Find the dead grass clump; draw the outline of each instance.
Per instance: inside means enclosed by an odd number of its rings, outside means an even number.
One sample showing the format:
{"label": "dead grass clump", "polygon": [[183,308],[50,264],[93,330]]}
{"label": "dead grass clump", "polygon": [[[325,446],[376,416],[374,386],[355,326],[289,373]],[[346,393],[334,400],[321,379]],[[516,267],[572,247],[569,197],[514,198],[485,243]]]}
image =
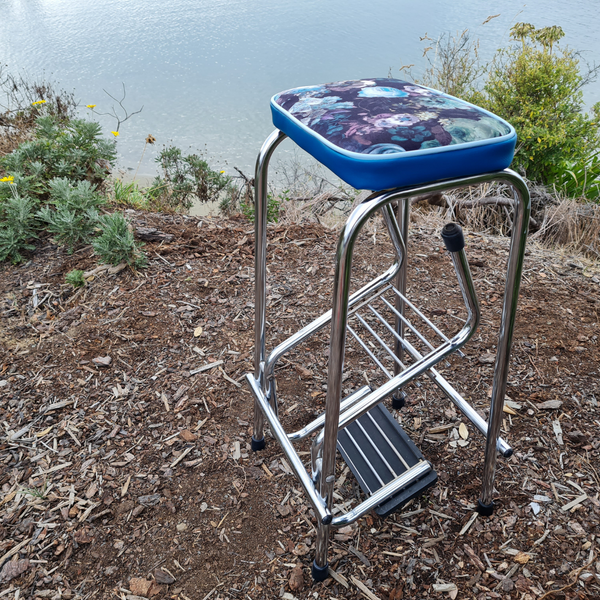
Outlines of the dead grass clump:
{"label": "dead grass clump", "polygon": [[566,248],[574,252],[596,259],[600,258],[600,205],[580,203],[572,199],[563,199],[558,204],[548,207],[544,214],[544,218],[539,230],[535,233],[535,238],[545,245],[554,247],[559,246]]}

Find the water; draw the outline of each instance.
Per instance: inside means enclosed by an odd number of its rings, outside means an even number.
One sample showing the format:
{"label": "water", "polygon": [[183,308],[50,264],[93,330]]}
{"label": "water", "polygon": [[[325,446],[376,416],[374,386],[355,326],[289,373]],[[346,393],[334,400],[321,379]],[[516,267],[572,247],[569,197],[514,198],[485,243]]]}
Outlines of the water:
{"label": "water", "polygon": [[[488,16],[500,12],[477,0],[430,0],[418,3],[407,0],[265,0],[250,2],[246,0],[109,0],[0,0],[0,62],[34,77],[45,73],[76,93],[82,104],[96,104],[99,111],[107,112],[113,104],[102,89],[119,97],[122,83],[127,87],[126,108],[131,112],[143,106],[143,111],[122,125],[118,142],[121,167],[135,172],[147,134],[155,135],[158,145],[147,150],[138,174],[149,177],[154,171],[153,159],[160,146],[172,142],[184,149],[208,150],[214,164],[232,173],[234,165],[251,174],[259,147],[271,130],[269,99],[276,92],[301,85],[364,77],[399,76],[400,65],[414,63],[416,73],[423,65],[421,37],[470,28],[473,39],[480,37],[483,56],[490,57],[495,49],[507,42],[509,29],[515,21],[530,21],[537,27],[560,24],[566,32],[564,43],[584,52],[586,60],[600,62],[600,39],[594,34],[598,20],[598,0],[573,0],[559,3],[554,0],[503,0],[501,15],[482,26]],[[600,100],[600,83],[596,82],[584,90],[587,105]],[[112,119],[101,118],[107,134],[116,126]]]}

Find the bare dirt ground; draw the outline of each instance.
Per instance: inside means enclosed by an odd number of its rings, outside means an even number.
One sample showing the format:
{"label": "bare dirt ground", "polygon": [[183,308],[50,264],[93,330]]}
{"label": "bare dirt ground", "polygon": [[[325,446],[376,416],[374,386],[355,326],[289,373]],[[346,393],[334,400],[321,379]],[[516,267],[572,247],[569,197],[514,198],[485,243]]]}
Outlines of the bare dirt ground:
{"label": "bare dirt ground", "polygon": [[[312,583],[309,572],[314,553],[315,530],[310,509],[275,442],[256,455],[249,448],[252,402],[242,377],[252,369],[253,327],[253,226],[243,219],[203,219],[130,213],[136,227],[156,228],[169,236],[145,246],[150,266],[139,273],[96,271],[79,292],[64,284],[64,275],[74,267],[92,272],[97,266],[89,249],[69,256],[46,239],[27,265],[0,268],[0,598],[166,598],[187,600],[349,598],[444,598],[567,599],[600,597],[600,477],[600,389],[598,331],[600,292],[597,270],[577,259],[530,247],[527,255],[513,350],[503,434],[516,450],[510,460],[498,459],[497,510],[490,520],[473,513],[480,487],[483,441],[460,414],[426,386],[412,389],[408,405],[395,415],[439,472],[438,484],[385,521],[372,514],[333,535],[329,560],[335,576],[324,583]],[[269,232],[270,346],[328,308],[335,233],[316,224],[272,227]],[[483,311],[481,331],[467,348],[452,381],[485,414],[493,367],[489,359],[496,342],[508,241],[474,234],[467,238],[469,256]],[[322,410],[326,353],[311,345],[299,348],[279,365],[283,414],[290,426],[306,423]],[[450,290],[453,280],[439,276],[447,261],[436,233],[415,224],[411,241],[411,292],[424,296],[438,279]],[[373,230],[361,240],[354,269],[365,280],[388,262],[391,248]],[[341,461],[336,494],[342,511],[362,493]],[[350,390],[362,380],[349,354]],[[435,295],[429,308],[444,312],[444,300]]]}

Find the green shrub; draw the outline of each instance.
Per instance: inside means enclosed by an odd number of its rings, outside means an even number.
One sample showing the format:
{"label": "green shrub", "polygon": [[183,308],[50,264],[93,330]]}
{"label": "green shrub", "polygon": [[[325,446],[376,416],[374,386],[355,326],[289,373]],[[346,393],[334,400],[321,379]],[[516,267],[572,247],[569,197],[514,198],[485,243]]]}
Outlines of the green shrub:
{"label": "green shrub", "polygon": [[516,129],[518,139],[513,166],[535,182],[554,186],[575,197],[584,195],[589,199],[598,198],[599,170],[596,156],[600,145],[600,103],[596,104],[589,115],[583,111],[582,87],[597,75],[599,67],[582,71],[578,53],[567,47],[558,47],[564,31],[556,26],[539,29],[528,23],[517,23],[511,30],[512,46],[498,50],[490,63],[483,66],[479,60],[478,43],[470,43],[467,30],[456,36],[441,36],[435,45],[425,50],[429,65],[419,82],[463,98],[487,109],[510,122]]}
{"label": "green shrub", "polygon": [[202,203],[218,200],[221,193],[231,182],[231,178],[222,171],[213,170],[203,158],[195,154],[184,156],[179,148],[169,147],[161,151],[156,161],[161,167],[162,175],[157,177],[148,192],[151,198],[158,201],[174,210],[189,210],[195,200]]}
{"label": "green shrub", "polygon": [[[267,222],[278,222],[284,201],[289,200],[288,195],[290,190],[286,190],[277,196],[270,193],[267,196]],[[240,205],[242,212],[246,218],[252,222],[255,220],[255,207],[254,202],[246,202],[242,201]]]}
{"label": "green shrub", "polygon": [[28,187],[28,192],[42,197],[48,190],[47,183],[55,178],[65,177],[75,181],[87,180],[96,183],[103,181],[107,176],[116,159],[115,142],[101,137],[101,129],[98,123],[77,119],[68,120],[64,122],[52,116],[37,117],[35,129],[35,139],[20,144],[18,148],[0,159],[0,167]]}
{"label": "green shrub", "polygon": [[102,215],[98,220],[102,232],[92,243],[95,252],[99,257],[102,262],[109,264],[116,265],[124,263],[136,268],[144,266],[146,262],[145,256],[141,249],[141,245],[135,242],[133,234],[129,227],[128,223],[121,213],[114,213],[112,214]]}
{"label": "green shrub", "polygon": [[15,264],[23,261],[22,251],[33,251],[35,246],[29,242],[36,237],[36,221],[34,212],[36,204],[34,200],[26,196],[21,196],[15,191],[11,197],[0,205],[0,261],[10,260]]}
{"label": "green shrub", "polygon": [[513,165],[528,175],[529,179],[546,184],[560,184],[566,171],[576,165],[585,165],[600,146],[600,124],[596,113],[600,108],[600,103],[595,106],[592,117],[582,112],[583,100],[581,88],[585,78],[581,73],[577,54],[569,48],[555,48],[564,34],[560,27],[548,27],[537,30],[530,24],[518,23],[511,29],[511,36],[516,43],[509,49],[499,51],[493,61],[481,98],[483,106],[509,121],[516,129],[518,136],[518,144]]}
{"label": "green shrub", "polygon": [[98,209],[105,201],[94,189],[88,181],[80,181],[75,185],[65,178],[58,178],[49,182],[50,194],[50,204],[56,206],[54,210],[47,206],[38,211],[38,218],[46,224],[46,228],[55,238],[58,243],[67,245],[68,252],[72,253],[78,245],[85,244],[90,242],[97,224],[99,216]]}
{"label": "green shrub", "polygon": [[65,282],[70,285],[74,288],[78,288],[84,286],[86,282],[84,278],[84,271],[75,269],[68,273],[65,277]]}

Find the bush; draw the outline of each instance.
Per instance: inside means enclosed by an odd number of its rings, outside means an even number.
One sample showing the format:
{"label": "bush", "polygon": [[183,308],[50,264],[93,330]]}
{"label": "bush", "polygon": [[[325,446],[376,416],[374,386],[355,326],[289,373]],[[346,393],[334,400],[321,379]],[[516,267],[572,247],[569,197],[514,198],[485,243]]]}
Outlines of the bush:
{"label": "bush", "polygon": [[[267,196],[267,222],[278,222],[281,213],[283,209],[282,206],[285,201],[289,201],[288,195],[290,190],[286,190],[276,197],[270,193]],[[242,202],[240,206],[245,217],[253,223],[255,219],[255,206],[254,201],[250,202]]]}
{"label": "bush", "polygon": [[114,213],[100,216],[98,222],[102,230],[101,235],[96,238],[92,243],[95,253],[99,256],[101,261],[108,264],[117,265],[124,263],[136,268],[144,266],[146,262],[145,256],[141,250],[141,245],[136,243],[132,232],[129,227],[128,223],[121,213]]}
{"label": "bush", "polygon": [[59,243],[67,245],[69,254],[73,252],[76,246],[90,242],[97,224],[99,216],[98,209],[105,201],[94,189],[88,181],[81,181],[74,185],[67,178],[56,178],[49,183],[50,193],[50,203],[55,205],[55,211],[48,206],[43,207],[38,213],[38,218],[46,224],[46,229],[52,234]]}
{"label": "bush", "polygon": [[78,119],[67,120],[65,124],[52,116],[37,117],[35,129],[35,139],[20,144],[18,148],[0,159],[0,166],[8,173],[18,179],[21,186],[25,186],[31,194],[42,196],[48,192],[47,183],[56,177],[66,177],[76,182],[86,180],[98,184],[107,177],[116,159],[115,142],[102,138],[100,124]]}
{"label": "bush", "polygon": [[153,199],[174,210],[189,210],[195,200],[202,203],[219,200],[219,195],[231,184],[231,178],[222,171],[213,170],[203,158],[195,154],[184,156],[179,148],[169,147],[161,151],[156,160],[162,171],[162,176],[157,176],[152,186],[148,191],[149,196]]}
{"label": "bush", "polygon": [[509,121],[516,129],[518,136],[518,144],[513,165],[525,173],[529,179],[545,184],[561,184],[564,172],[578,165],[585,165],[600,145],[600,125],[597,112],[600,108],[600,103],[593,109],[594,115],[590,116],[582,112],[583,100],[581,88],[585,79],[580,72],[578,55],[569,48],[555,48],[564,34],[560,27],[548,27],[537,30],[530,24],[518,23],[511,29],[511,36],[516,42],[511,49],[498,51],[493,62],[481,97],[483,106]]}
{"label": "bush", "polygon": [[[589,198],[597,198],[600,172],[596,156],[600,145],[600,103],[594,105],[591,116],[583,112],[582,87],[596,76],[599,67],[582,71],[578,54],[569,48],[560,48],[559,43],[564,34],[562,29],[556,26],[537,29],[531,24],[517,23],[511,30],[512,46],[497,51],[490,64],[482,66],[479,61],[478,43],[469,42],[468,31],[453,37],[441,36],[435,45],[434,59],[427,54],[429,66],[419,82],[472,102],[487,109],[510,122],[516,129],[518,140],[513,166],[535,182],[554,186],[575,197],[585,195]],[[483,84],[477,83],[483,75]]]}
{"label": "bush", "polygon": [[15,190],[13,196],[0,205],[0,261],[10,260],[15,264],[24,260],[21,252],[34,250],[34,246],[29,242],[36,237],[35,201],[28,197],[19,195]]}

